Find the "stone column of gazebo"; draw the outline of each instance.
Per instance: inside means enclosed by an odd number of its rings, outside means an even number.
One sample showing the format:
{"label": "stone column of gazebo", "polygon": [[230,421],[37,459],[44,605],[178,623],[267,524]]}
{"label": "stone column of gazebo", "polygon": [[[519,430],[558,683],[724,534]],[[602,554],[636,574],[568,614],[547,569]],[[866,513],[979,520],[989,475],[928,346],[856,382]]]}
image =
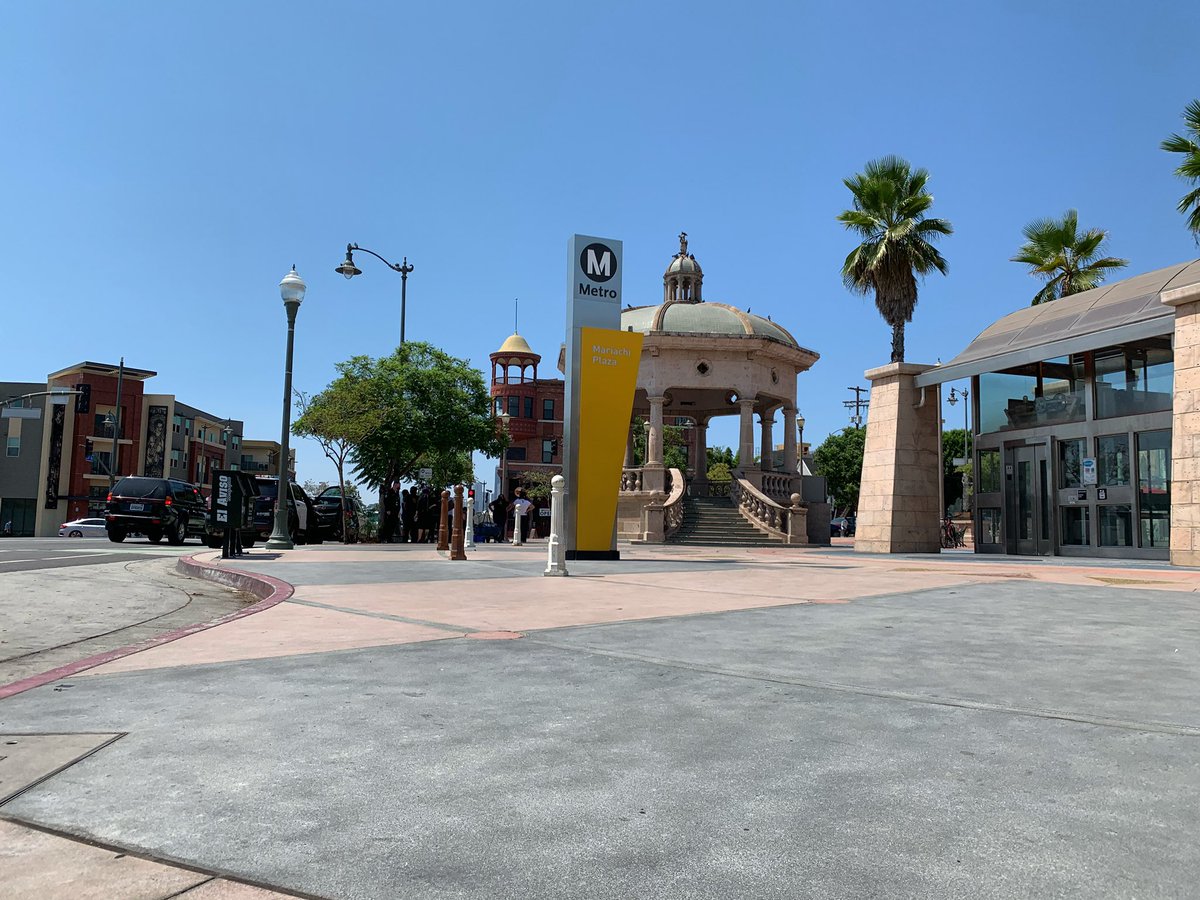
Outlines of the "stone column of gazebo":
{"label": "stone column of gazebo", "polygon": [[[680,250],[672,259],[663,277],[663,303],[623,311],[621,328],[645,334],[618,513],[618,532],[623,538],[661,543],[681,521],[683,496],[707,496],[723,488],[707,483],[707,427],[718,416],[740,416],[739,465],[729,488],[744,515],[767,533],[791,529],[786,537],[793,543],[807,542],[809,535],[828,542],[828,509],[810,523],[801,522],[812,501],[825,506],[823,493],[807,499],[797,457],[797,376],[818,360],[818,353],[802,347],[782,325],[732,306],[703,300],[703,271],[688,250],[686,234],[680,235]],[[664,460],[666,429],[679,423],[694,431],[687,472],[667,469]],[[782,410],[783,457],[776,466],[772,424]],[[645,447],[644,466],[633,467],[635,441]],[[633,433],[638,419],[645,423],[645,437]]]}

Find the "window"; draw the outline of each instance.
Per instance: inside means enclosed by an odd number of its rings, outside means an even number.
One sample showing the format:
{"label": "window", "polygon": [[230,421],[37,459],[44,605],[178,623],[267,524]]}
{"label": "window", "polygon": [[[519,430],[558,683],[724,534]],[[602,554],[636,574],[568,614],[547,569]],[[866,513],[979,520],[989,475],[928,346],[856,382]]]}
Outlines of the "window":
{"label": "window", "polygon": [[8,457],[19,457],[20,451],[20,436],[7,436],[6,455]]}
{"label": "window", "polygon": [[979,475],[977,489],[978,493],[1001,491],[1000,468],[1000,450],[981,450],[978,455],[979,459]]}
{"label": "window", "polygon": [[173,469],[178,468],[180,464],[180,451],[176,450],[172,450],[170,456],[170,467]]}
{"label": "window", "polygon": [[510,396],[507,398],[508,406],[508,415],[514,418],[518,417],[520,412],[520,398],[517,396]]}
{"label": "window", "polygon": [[1129,456],[1129,444],[1127,434],[1097,437],[1097,454],[1098,486],[1128,486],[1130,482],[1130,474],[1131,460]]}
{"label": "window", "polygon": [[508,447],[506,451],[506,458],[511,461],[526,461],[526,447]]}
{"label": "window", "polygon": [[181,429],[181,425],[182,421],[180,415],[174,415],[172,418],[172,427],[173,433],[180,433]]}
{"label": "window", "polygon": [[979,378],[979,411],[980,433],[985,433],[1080,421],[1085,417],[1084,390],[1085,378],[1084,357],[1079,354],[1030,364],[999,372],[982,374]]}
{"label": "window", "polygon": [[531,395],[524,398],[524,417],[532,419],[534,416],[534,399]]}
{"label": "window", "polygon": [[543,403],[542,418],[546,420],[553,420],[555,417],[555,402],[553,398],[544,398]]}
{"label": "window", "polygon": [[494,414],[498,417],[504,413],[505,401],[505,397],[498,396],[494,398]]}
{"label": "window", "polygon": [[1098,545],[1104,547],[1133,547],[1132,510],[1131,505],[1121,504],[1119,505],[1106,505],[1098,507],[1098,518],[1099,532]]}
{"label": "window", "polygon": [[1171,435],[1169,430],[1139,433],[1136,437],[1137,445],[1137,470],[1139,501],[1139,545],[1144,548],[1169,548]]}
{"label": "window", "polygon": [[1082,487],[1082,462],[1085,452],[1083,439],[1058,441],[1059,465],[1059,488],[1065,488]]}
{"label": "window", "polygon": [[102,451],[93,449],[91,468],[91,474],[95,474],[106,475],[110,473],[111,460],[112,456],[111,451]]}
{"label": "window", "polygon": [[1137,345],[1125,345],[1095,352],[1096,417],[1101,418],[1135,415],[1172,409],[1173,390],[1173,352],[1170,346],[1170,338],[1149,339]]}
{"label": "window", "polygon": [[552,463],[554,454],[554,441],[551,439],[542,439],[542,463]]}
{"label": "window", "polygon": [[1062,530],[1061,535],[1061,545],[1066,546],[1090,546],[1090,506],[1069,506],[1060,508]]}
{"label": "window", "polygon": [[1001,544],[1001,510],[997,508],[980,508],[980,515],[980,544]]}

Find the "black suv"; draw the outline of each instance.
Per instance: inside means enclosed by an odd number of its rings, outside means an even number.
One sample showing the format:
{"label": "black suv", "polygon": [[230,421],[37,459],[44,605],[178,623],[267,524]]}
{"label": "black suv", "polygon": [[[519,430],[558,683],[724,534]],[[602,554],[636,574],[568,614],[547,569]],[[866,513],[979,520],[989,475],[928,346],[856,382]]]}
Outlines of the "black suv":
{"label": "black suv", "polygon": [[359,541],[362,516],[361,504],[352,497],[343,503],[339,486],[330,486],[322,491],[313,499],[320,533],[325,539],[341,541],[345,535],[346,543],[355,543]]}
{"label": "black suv", "polygon": [[[288,532],[293,544],[311,543],[316,544],[322,543],[316,509],[313,502],[298,484],[290,482],[288,488]],[[268,540],[273,530],[279,482],[278,477],[256,476],[255,480],[261,493],[255,500],[254,529],[263,540]]]}
{"label": "black suv", "polygon": [[123,542],[129,533],[143,533],[151,543],[158,543],[165,537],[171,545],[181,545],[189,536],[206,537],[206,508],[203,496],[193,485],[172,479],[142,477],[124,477],[115,484],[107,498],[106,511],[106,531],[111,542]]}

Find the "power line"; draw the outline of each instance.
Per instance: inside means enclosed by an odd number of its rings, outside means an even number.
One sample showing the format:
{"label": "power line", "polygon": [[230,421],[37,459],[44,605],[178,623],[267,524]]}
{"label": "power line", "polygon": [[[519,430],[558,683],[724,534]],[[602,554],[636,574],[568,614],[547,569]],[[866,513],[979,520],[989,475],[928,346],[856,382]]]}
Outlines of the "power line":
{"label": "power line", "polygon": [[853,413],[850,418],[853,425],[857,428],[861,428],[863,424],[863,418],[862,411],[869,406],[869,399],[864,399],[863,394],[868,394],[870,389],[856,386],[846,388],[849,391],[854,392],[855,398],[852,400],[843,401],[843,406],[849,410],[853,409]]}

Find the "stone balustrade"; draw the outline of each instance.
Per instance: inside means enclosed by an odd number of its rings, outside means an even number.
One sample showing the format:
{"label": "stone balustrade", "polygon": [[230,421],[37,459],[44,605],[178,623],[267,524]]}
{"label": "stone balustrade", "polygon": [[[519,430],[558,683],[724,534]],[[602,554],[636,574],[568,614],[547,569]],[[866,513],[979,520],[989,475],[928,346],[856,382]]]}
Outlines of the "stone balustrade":
{"label": "stone balustrade", "polygon": [[686,480],[682,472],[677,469],[670,469],[668,475],[668,498],[663,508],[664,520],[664,537],[669,537],[682,525],[684,514],[684,501]]}
{"label": "stone balustrade", "polygon": [[628,468],[623,469],[620,488],[621,493],[638,493],[643,491],[643,470],[640,468]]}
{"label": "stone balustrade", "polygon": [[764,472],[761,477],[761,492],[769,498],[779,501],[787,501],[792,493],[795,476],[786,473]]}
{"label": "stone balustrade", "polygon": [[798,494],[790,494],[788,506],[781,505],[769,497],[744,478],[735,478],[730,483],[730,495],[739,511],[752,525],[772,537],[781,539],[784,543],[797,544],[808,542],[806,532],[807,508]]}

